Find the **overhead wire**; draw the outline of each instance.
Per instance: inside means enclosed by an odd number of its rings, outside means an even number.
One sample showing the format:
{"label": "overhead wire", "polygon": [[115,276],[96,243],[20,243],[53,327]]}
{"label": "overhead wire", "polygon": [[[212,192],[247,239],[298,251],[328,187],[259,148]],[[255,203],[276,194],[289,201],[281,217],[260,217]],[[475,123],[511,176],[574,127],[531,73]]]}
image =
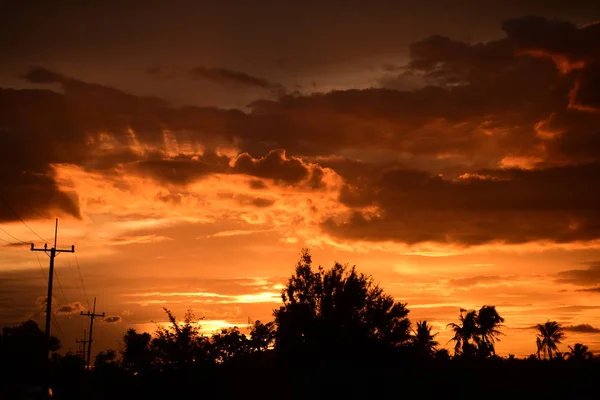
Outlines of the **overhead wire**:
{"label": "overhead wire", "polygon": [[62,337],[63,333],[63,332],[57,319],[53,316],[51,316],[51,321],[53,325]]}
{"label": "overhead wire", "polygon": [[71,264],[71,262],[69,259],[68,263],[68,267],[70,271],[72,277],[77,283],[76,285],[79,292],[79,294],[82,298],[86,298],[86,296],[84,292],[81,284],[76,276]]}
{"label": "overhead wire", "polygon": [[4,239],[0,238],[0,241],[4,242],[10,245],[14,244],[14,242],[8,241]]}
{"label": "overhead wire", "polygon": [[[9,209],[29,231],[31,231],[34,235],[45,243],[49,242],[41,236],[30,227],[3,196],[0,193],[0,198]],[[61,293],[66,304],[69,304],[61,282],[58,273],[56,269],[54,269],[54,276],[55,276]],[[53,314],[50,318],[52,324],[61,336],[65,336],[57,318]],[[13,235],[0,226],[0,230],[13,239],[22,244],[30,245],[30,243],[24,241]],[[47,285],[49,280],[47,279],[40,261],[39,256],[36,251],[36,257],[41,273]],[[0,238],[0,240],[9,244],[15,244],[4,239]],[[80,279],[83,286],[83,280],[80,273]],[[89,306],[89,301],[86,294],[86,300]],[[33,208],[32,210],[37,213]],[[84,288],[84,294],[85,292],[85,286]]]}
{"label": "overhead wire", "polygon": [[[49,242],[30,227],[19,214],[0,193],[0,199],[28,230],[32,232],[34,235],[45,243]],[[77,256],[75,256],[79,275],[79,279],[88,308],[90,307],[89,299],[86,291]],[[61,293],[66,304],[69,304],[58,274],[57,270],[54,268],[54,276],[55,276]],[[51,323],[62,337],[63,331],[57,319],[54,315],[51,315]],[[30,245],[30,243],[24,241],[13,235],[0,226],[0,230],[13,239],[22,244]],[[36,252],[36,256],[40,270],[47,285],[48,281],[45,274],[38,255]],[[35,213],[43,218],[47,218],[47,216],[43,216],[34,209],[30,207],[25,203],[23,203]],[[1,238],[0,240],[8,244],[14,244],[14,243]],[[69,268],[74,276],[71,266],[69,261]]]}
{"label": "overhead wire", "polygon": [[11,234],[1,227],[0,226],[0,230],[12,238],[23,244],[25,244],[29,245],[31,243],[26,242]]}
{"label": "overhead wire", "polygon": [[68,304],[68,300],[67,299],[64,291],[60,280],[56,268],[54,268],[54,274],[56,278],[59,288],[60,291],[63,297],[63,299],[65,302],[65,304]]}
{"label": "overhead wire", "polygon": [[21,217],[12,207],[4,197],[0,193],[0,198],[12,212],[32,233],[43,241],[47,243],[47,240],[43,238],[28,225]]}
{"label": "overhead wire", "polygon": [[[45,243],[49,241],[41,236],[27,224],[24,220],[19,214],[0,193],[0,198],[9,209],[29,231],[31,231],[34,235]],[[54,269],[54,276],[55,276],[61,293],[66,304],[69,304],[61,282],[58,273],[56,269]],[[64,333],[59,323],[57,318],[53,315],[51,315],[50,318],[52,324],[62,337]],[[29,245],[30,243],[24,241],[13,235],[5,230],[4,228],[0,227],[0,230],[9,236],[22,244],[26,244]],[[41,262],[37,253],[35,253],[41,273],[47,285],[48,281],[44,272]],[[11,244],[14,244],[3,239],[0,239],[4,242]]]}
{"label": "overhead wire", "polygon": [[44,215],[42,214],[34,208],[29,205],[25,200],[21,199],[20,202],[22,204],[27,208],[33,213],[40,217],[42,219],[47,219],[51,217],[48,215]]}
{"label": "overhead wire", "polygon": [[47,286],[48,284],[48,280],[45,273],[44,272],[41,262],[39,258],[39,256],[37,252],[34,252],[35,255],[37,259],[40,269],[41,272],[43,276],[46,283]]}
{"label": "overhead wire", "polygon": [[85,287],[83,279],[81,272],[80,265],[78,261],[78,258],[76,253],[74,253],[75,258],[78,271],[81,284],[83,289],[86,302],[88,306],[88,309],[91,309],[89,300]]}

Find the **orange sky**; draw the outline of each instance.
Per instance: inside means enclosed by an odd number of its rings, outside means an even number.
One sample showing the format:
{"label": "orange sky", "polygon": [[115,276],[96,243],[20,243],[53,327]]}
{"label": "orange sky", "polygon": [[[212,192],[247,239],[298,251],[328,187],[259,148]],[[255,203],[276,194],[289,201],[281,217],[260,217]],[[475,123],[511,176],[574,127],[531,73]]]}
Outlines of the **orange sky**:
{"label": "orange sky", "polygon": [[[87,321],[78,316],[93,296],[109,318],[96,327],[96,350],[118,347],[119,336],[129,327],[148,330],[166,319],[162,306],[181,316],[188,307],[204,318],[205,331],[269,318],[279,303],[279,294],[303,247],[309,247],[317,264],[349,263],[374,276],[385,290],[409,305],[411,321],[426,319],[439,331],[442,345],[451,337],[444,325],[457,319],[461,307],[469,309],[492,303],[506,319],[505,336],[497,347],[500,355],[535,353],[535,324],[555,319],[568,328],[564,346],[581,341],[600,353],[600,179],[600,25],[586,3],[574,2],[568,10],[552,2],[492,2],[461,12],[431,14],[444,2],[430,1],[428,7],[352,3],[344,8],[329,5],[230,7],[209,2],[185,10],[155,6],[141,9],[108,3],[95,10],[57,5],[46,11],[13,4],[0,11],[1,33],[11,32],[11,40],[0,44],[0,52],[13,55],[0,69],[0,278],[0,322],[4,327],[32,317],[41,322],[40,300],[46,293],[47,256],[33,253],[15,239],[44,245],[32,231],[49,240],[52,236],[54,217],[59,217],[59,246],[76,245],[76,255],[62,253],[56,260],[54,333],[72,350]],[[166,28],[156,33],[157,20]],[[104,37],[97,29],[110,27]]]}

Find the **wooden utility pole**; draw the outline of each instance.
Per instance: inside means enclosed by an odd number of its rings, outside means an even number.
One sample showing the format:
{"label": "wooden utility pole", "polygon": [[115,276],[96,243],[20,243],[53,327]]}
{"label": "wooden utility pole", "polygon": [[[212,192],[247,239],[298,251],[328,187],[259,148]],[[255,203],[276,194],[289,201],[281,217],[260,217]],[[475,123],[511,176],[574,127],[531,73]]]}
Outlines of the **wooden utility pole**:
{"label": "wooden utility pole", "polygon": [[96,298],[94,298],[94,303],[92,312],[88,311],[87,313],[81,312],[81,316],[86,316],[90,318],[90,327],[89,336],[87,344],[88,344],[87,355],[87,368],[90,369],[91,352],[91,348],[93,339],[93,328],[94,318],[97,317],[105,317],[105,313],[99,314],[95,314],[96,308]]}
{"label": "wooden utility pole", "polygon": [[76,343],[81,344],[81,347],[80,354],[83,360],[85,361],[87,360],[86,355],[86,345],[88,342],[86,335],[87,332],[84,328],[83,333],[83,339],[81,340],[76,340]]}
{"label": "wooden utility pole", "polygon": [[71,249],[57,249],[57,239],[58,219],[57,217],[55,227],[54,246],[48,250],[47,243],[44,244],[44,248],[34,248],[33,242],[31,245],[31,251],[43,251],[50,257],[49,266],[48,291],[47,295],[46,312],[45,330],[48,358],[50,353],[50,333],[52,310],[52,293],[53,287],[54,265],[54,260],[57,254],[63,252],[75,253],[75,248],[73,244]]}

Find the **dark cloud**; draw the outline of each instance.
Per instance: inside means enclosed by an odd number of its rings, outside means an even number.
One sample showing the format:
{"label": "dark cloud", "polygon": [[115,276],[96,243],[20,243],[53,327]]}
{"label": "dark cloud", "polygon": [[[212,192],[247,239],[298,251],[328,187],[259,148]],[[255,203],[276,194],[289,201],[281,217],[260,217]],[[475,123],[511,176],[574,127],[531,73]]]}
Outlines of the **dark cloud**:
{"label": "dark cloud", "polygon": [[64,304],[60,304],[54,309],[54,313],[58,315],[70,315],[79,314],[80,312],[85,310],[85,307],[79,302],[73,302],[75,303]]}
{"label": "dark cloud", "polygon": [[379,85],[385,88],[404,91],[405,90],[414,90],[422,88],[425,84],[424,78],[410,71],[398,74],[396,69],[392,69],[389,65],[390,69],[383,69],[389,73],[379,79]]}
{"label": "dark cloud", "polygon": [[253,189],[266,189],[267,187],[265,183],[263,181],[259,180],[253,180],[249,182],[249,186]]}
{"label": "dark cloud", "polygon": [[572,22],[557,20],[550,20],[537,16],[531,16],[517,19],[509,19],[503,23],[503,28],[511,42],[515,44],[520,50],[542,50],[552,54],[568,57],[572,61],[587,60],[592,56],[599,56],[600,50],[597,45],[597,39],[600,34],[600,24],[593,24],[579,29]]}
{"label": "dark cloud", "polygon": [[[0,149],[0,187],[2,195],[12,204],[20,216],[27,219],[36,218],[50,213],[80,216],[77,194],[59,189],[54,176],[53,164],[72,164],[107,175],[115,174],[115,167],[124,167],[128,172],[150,177],[162,182],[183,185],[212,173],[231,172],[227,157],[218,156],[212,149],[220,143],[230,144],[233,139],[229,130],[238,126],[238,119],[245,116],[242,112],[196,107],[173,108],[160,99],[135,96],[110,87],[84,82],[41,67],[34,67],[22,76],[31,83],[60,85],[62,93],[46,90],[22,90],[0,89],[0,128],[6,145]],[[205,148],[202,157],[172,154],[165,141],[164,132],[166,128],[172,129],[174,139],[196,148]],[[0,207],[0,220],[17,220],[16,214],[6,207]],[[136,145],[145,147],[143,152],[134,150]],[[29,144],[45,142],[45,147]]]}
{"label": "dark cloud", "polygon": [[1,240],[6,244],[3,244],[3,246],[8,247],[29,247],[31,242],[24,242],[26,243],[20,242],[16,242],[14,241],[12,242],[8,240]]}
{"label": "dark cloud", "polygon": [[572,106],[576,108],[578,107],[596,113],[600,113],[600,56],[599,58],[590,63],[581,74],[576,87],[573,92],[573,102]]}
{"label": "dark cloud", "polygon": [[554,310],[560,311],[571,312],[577,312],[585,310],[589,310],[600,309],[600,306],[596,305],[590,305],[588,306],[583,305],[579,306],[566,306],[554,308]]}
{"label": "dark cloud", "polygon": [[247,153],[240,154],[237,158],[232,168],[234,172],[265,178],[292,184],[300,181],[308,177],[309,173],[308,167],[300,158],[287,158],[285,150],[280,149],[269,152],[267,156],[259,159],[254,159]]}
{"label": "dark cloud", "polygon": [[[264,208],[272,206],[276,200],[267,198],[259,197],[255,197],[248,195],[242,195],[244,194],[235,196],[240,204],[246,206],[252,206],[260,208]],[[232,194],[226,197],[234,197],[234,195]]]}
{"label": "dark cloud", "polygon": [[17,171],[9,166],[3,168],[0,160],[0,192],[11,207],[10,209],[4,202],[0,202],[0,222],[9,221],[16,221],[20,217],[24,219],[33,219],[44,218],[52,212],[63,213],[75,217],[80,218],[78,199],[76,193],[60,190],[51,176],[44,176],[43,174],[52,175],[52,171],[47,169],[45,173],[40,171]]}
{"label": "dark cloud", "polygon": [[[67,136],[72,131],[68,117],[62,110],[63,99],[61,95],[46,91],[22,91],[7,89],[0,89],[0,134],[4,143],[0,148],[0,192],[14,211],[24,218],[30,219],[38,218],[50,210],[56,210],[72,216],[79,217],[79,209],[76,194],[61,191],[54,180],[54,172],[48,163],[66,161],[65,153],[76,150],[69,142]],[[17,216],[5,203],[0,208],[0,221],[17,220]],[[56,137],[51,136],[56,130]],[[39,145],[43,141],[46,145]]]}
{"label": "dark cloud", "polygon": [[28,72],[23,75],[23,78],[30,82],[35,83],[63,83],[68,82],[68,79],[63,75],[54,71],[41,67],[32,67]]}
{"label": "dark cloud", "polygon": [[[119,166],[133,173],[181,186],[214,173],[237,173],[270,180],[279,185],[301,185],[315,189],[323,188],[323,167],[331,168],[345,180],[338,199],[352,210],[348,221],[328,220],[322,225],[329,234],[350,239],[391,240],[409,243],[432,241],[470,245],[492,242],[523,243],[535,240],[567,242],[600,238],[598,195],[595,190],[600,174],[600,116],[597,112],[598,52],[594,44],[600,40],[597,24],[579,29],[575,25],[535,17],[508,21],[504,25],[506,38],[474,44],[437,35],[412,44],[409,63],[400,69],[387,68],[390,79],[411,76],[427,85],[409,90],[382,88],[334,91],[309,95],[291,94],[252,103],[250,112],[204,107],[173,107],[161,99],[137,96],[106,86],[84,82],[47,69],[34,68],[23,76],[32,84],[58,85],[61,90],[1,90],[0,125],[9,145],[0,149],[2,172],[10,183],[11,202],[24,197],[42,211],[53,208],[78,216],[77,195],[61,192],[53,178],[53,164],[69,163],[110,176]],[[273,83],[233,71],[200,67],[198,75],[269,88]],[[175,155],[164,140],[166,130],[181,143],[204,149],[203,156]],[[214,150],[220,145],[236,146],[240,152],[232,166]],[[153,151],[134,151],[133,131],[138,144]],[[43,148],[28,145],[40,141],[51,143]],[[38,193],[54,193],[49,198]]]}
{"label": "dark cloud", "polygon": [[[565,332],[584,333],[600,333],[600,329],[596,328],[589,324],[580,324],[578,325],[563,325],[562,327]],[[537,325],[533,325],[525,328],[520,328],[522,329],[535,330],[539,330],[538,329]]]}
{"label": "dark cloud", "polygon": [[600,164],[571,167],[561,167],[530,171],[517,170],[481,171],[478,178],[448,180],[419,171],[409,170],[399,168],[381,171],[369,188],[359,188],[355,198],[349,191],[340,199],[349,205],[358,204],[375,206],[377,211],[362,212],[358,210],[345,222],[326,221],[322,227],[334,235],[353,239],[374,240],[394,240],[410,243],[431,241],[457,243],[469,245],[500,241],[511,243],[521,243],[537,240],[549,240],[560,242],[595,239],[600,236],[600,227],[596,222],[600,216],[600,211],[597,207],[600,196],[589,188],[599,183]]}
{"label": "dark cloud", "polygon": [[191,183],[216,172],[222,172],[222,168],[205,163],[199,160],[195,160],[188,158],[181,157],[180,159],[167,159],[145,160],[140,161],[132,165],[132,169],[142,175],[151,177],[164,183],[177,184],[183,185]]}
{"label": "dark cloud", "polygon": [[103,320],[104,322],[110,324],[114,324],[122,322],[122,317],[120,316],[107,316],[103,318]]}
{"label": "dark cloud", "polygon": [[210,68],[202,66],[198,66],[192,70],[192,73],[195,78],[208,80],[215,83],[226,85],[237,85],[254,87],[266,89],[283,89],[281,85],[267,81],[268,80],[250,75],[246,73],[225,68]]}
{"label": "dark cloud", "polygon": [[263,208],[268,207],[274,204],[275,201],[271,199],[260,198],[256,198],[252,200],[252,204],[256,206],[256,207]]}
{"label": "dark cloud", "polygon": [[481,284],[487,285],[488,284],[497,284],[516,279],[514,276],[491,276],[478,276],[463,278],[458,278],[449,280],[449,285],[459,287],[469,287]]}
{"label": "dark cloud", "polygon": [[600,286],[598,286],[598,287],[582,289],[578,289],[577,291],[581,292],[585,292],[600,293]]}
{"label": "dark cloud", "polygon": [[[78,314],[86,309],[82,303],[78,301],[70,303],[61,303],[57,298],[53,297],[52,306],[53,304],[52,310],[53,314],[60,315],[73,315]],[[37,309],[38,313],[45,313],[47,302],[47,296],[38,296],[35,302]]]}
{"label": "dark cloud", "polygon": [[[545,44],[557,45],[553,38],[566,30],[585,39],[567,39],[572,42],[566,48],[579,47],[578,58],[598,59],[587,39],[591,35],[600,39],[596,28],[578,29],[571,24],[536,18],[507,21],[508,39],[473,45],[440,36],[434,36],[412,45],[409,71],[419,74],[437,87],[414,91],[410,96],[417,101],[427,92],[431,93],[429,106],[412,108],[413,116],[433,118],[440,117],[457,122],[467,129],[453,130],[453,143],[442,129],[432,145],[421,146],[418,141],[408,151],[414,155],[419,151],[459,153],[463,156],[485,148],[496,137],[504,155],[516,155],[534,160],[525,168],[537,168],[533,171],[486,169],[471,169],[470,179],[454,179],[457,170],[447,170],[448,178],[398,163],[362,171],[338,169],[347,180],[339,196],[343,203],[357,210],[345,223],[326,221],[324,227],[334,235],[355,239],[378,240],[396,240],[411,243],[429,241],[477,244],[495,241],[519,243],[537,240],[564,242],[594,239],[599,236],[597,197],[591,188],[597,185],[600,157],[597,130],[599,119],[593,110],[574,106],[569,97],[587,87],[594,87],[580,78],[593,69],[586,63],[577,64],[575,59],[565,61],[551,54],[562,49],[545,48]],[[486,131],[487,138],[477,137],[467,123],[486,113],[490,118],[478,127]],[[581,74],[569,74],[565,62],[572,68],[581,69]],[[578,196],[591,196],[594,201],[579,203]],[[364,206],[375,206],[377,211],[362,212]],[[532,39],[526,47],[523,43],[529,33]],[[530,26],[516,33],[515,26]],[[519,148],[531,150],[523,152],[512,147],[518,144]],[[545,132],[539,132],[546,117]],[[496,155],[488,153],[485,159],[494,159]],[[496,169],[503,160],[496,157]],[[411,143],[403,137],[404,146]],[[557,161],[564,166],[553,166]]]}
{"label": "dark cloud", "polygon": [[[68,78],[60,74],[37,66],[23,76],[32,83],[61,84],[64,94],[45,90],[24,90],[0,89],[0,129],[3,139],[3,145],[0,149],[0,177],[2,195],[12,204],[18,204],[17,211],[24,218],[36,218],[49,212],[80,217],[80,212],[76,193],[68,193],[58,187],[52,165],[66,163],[84,166],[91,161],[92,167],[99,162],[91,156],[96,148],[89,145],[90,136],[102,132],[113,132],[117,141],[126,135],[128,121],[147,127],[154,109],[160,102],[143,100],[117,90]],[[17,218],[1,206],[0,216],[2,220]],[[105,166],[109,158],[99,163]],[[112,161],[123,162],[122,158]],[[142,111],[147,104],[147,109]]]}
{"label": "dark cloud", "polygon": [[568,332],[587,333],[600,333],[600,329],[596,328],[589,324],[581,324],[579,325],[572,325],[564,326],[563,329],[564,330]]}
{"label": "dark cloud", "polygon": [[[560,283],[566,283],[573,284],[581,286],[594,286],[600,284],[600,262],[595,262],[587,268],[583,269],[577,269],[562,271],[556,274],[556,281]],[[591,289],[587,289],[586,291],[595,291],[595,287]]]}

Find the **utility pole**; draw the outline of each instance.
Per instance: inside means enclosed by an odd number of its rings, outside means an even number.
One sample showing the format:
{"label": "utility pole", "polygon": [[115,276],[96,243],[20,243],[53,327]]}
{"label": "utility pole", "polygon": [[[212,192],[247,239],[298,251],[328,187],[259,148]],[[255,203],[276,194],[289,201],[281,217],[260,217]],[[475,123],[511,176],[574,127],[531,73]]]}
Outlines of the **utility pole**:
{"label": "utility pole", "polygon": [[76,248],[72,245],[71,249],[57,249],[57,240],[58,218],[56,220],[55,228],[54,245],[48,252],[47,243],[44,244],[44,248],[34,248],[33,242],[31,245],[31,251],[43,251],[50,257],[49,266],[48,291],[47,297],[46,312],[45,330],[48,358],[50,353],[50,333],[52,310],[52,293],[53,287],[54,265],[54,260],[57,254],[64,252],[74,253]]}
{"label": "utility pole", "polygon": [[91,349],[93,338],[93,328],[94,318],[97,317],[105,317],[105,313],[99,314],[95,314],[96,308],[96,298],[94,298],[94,304],[92,312],[88,311],[87,313],[80,312],[82,316],[86,316],[90,318],[90,325],[89,338],[87,344],[88,344],[87,357],[87,368],[90,369]]}
{"label": "utility pole", "polygon": [[83,339],[81,340],[76,340],[76,343],[81,344],[80,354],[83,360],[86,361],[86,345],[89,341],[86,338],[86,334],[87,332],[84,328],[83,335]]}

